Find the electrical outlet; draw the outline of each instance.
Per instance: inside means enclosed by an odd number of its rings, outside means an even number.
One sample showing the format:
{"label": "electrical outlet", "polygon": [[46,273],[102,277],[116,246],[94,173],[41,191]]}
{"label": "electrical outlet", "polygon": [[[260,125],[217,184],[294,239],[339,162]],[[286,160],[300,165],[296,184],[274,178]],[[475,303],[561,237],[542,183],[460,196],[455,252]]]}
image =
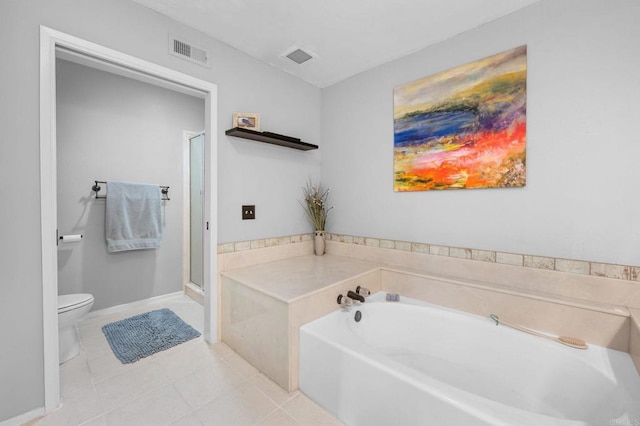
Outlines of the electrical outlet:
{"label": "electrical outlet", "polygon": [[255,205],[243,205],[242,208],[242,219],[245,220],[251,220],[255,219]]}

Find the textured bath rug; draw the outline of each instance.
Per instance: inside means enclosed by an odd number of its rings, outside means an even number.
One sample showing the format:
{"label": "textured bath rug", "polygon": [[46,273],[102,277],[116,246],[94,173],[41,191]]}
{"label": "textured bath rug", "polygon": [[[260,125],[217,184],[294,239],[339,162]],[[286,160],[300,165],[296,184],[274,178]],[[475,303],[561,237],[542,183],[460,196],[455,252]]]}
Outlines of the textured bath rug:
{"label": "textured bath rug", "polygon": [[102,329],[115,355],[123,364],[132,363],[158,352],[165,350],[197,337],[201,334],[182,320],[170,309],[165,308],[134,316],[123,320],[104,325]]}

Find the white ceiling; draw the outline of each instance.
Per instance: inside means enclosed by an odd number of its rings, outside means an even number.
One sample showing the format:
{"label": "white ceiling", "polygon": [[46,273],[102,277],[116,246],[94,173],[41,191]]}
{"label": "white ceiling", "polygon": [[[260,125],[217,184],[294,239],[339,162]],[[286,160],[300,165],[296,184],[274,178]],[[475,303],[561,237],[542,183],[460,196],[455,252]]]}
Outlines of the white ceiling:
{"label": "white ceiling", "polygon": [[[356,74],[393,60],[481,25],[534,3],[540,0],[285,0],[133,0],[136,2],[198,30],[262,61],[292,74],[318,87],[327,87]],[[298,47],[318,56],[299,66],[282,55]]]}

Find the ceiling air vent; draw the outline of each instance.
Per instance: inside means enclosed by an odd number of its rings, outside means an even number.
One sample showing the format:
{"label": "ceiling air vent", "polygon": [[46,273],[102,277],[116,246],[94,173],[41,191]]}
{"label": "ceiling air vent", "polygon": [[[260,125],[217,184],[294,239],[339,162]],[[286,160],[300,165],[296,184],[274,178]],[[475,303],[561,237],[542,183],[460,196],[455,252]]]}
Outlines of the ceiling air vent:
{"label": "ceiling air vent", "polygon": [[210,68],[210,55],[206,50],[196,46],[187,41],[179,39],[172,35],[169,35],[169,52],[173,55],[197,64]]}
{"label": "ceiling air vent", "polygon": [[313,54],[301,49],[297,47],[283,55],[298,64],[302,64],[314,58],[316,55]]}

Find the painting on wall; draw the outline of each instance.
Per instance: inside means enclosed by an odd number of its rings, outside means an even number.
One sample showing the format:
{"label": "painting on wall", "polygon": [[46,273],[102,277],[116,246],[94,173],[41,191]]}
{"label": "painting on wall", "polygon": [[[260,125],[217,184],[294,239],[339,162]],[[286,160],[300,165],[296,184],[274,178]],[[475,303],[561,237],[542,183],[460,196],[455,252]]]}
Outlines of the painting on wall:
{"label": "painting on wall", "polygon": [[501,53],[396,87],[394,93],[394,191],[419,191],[441,189],[521,187],[526,185],[526,46],[522,46]]}

